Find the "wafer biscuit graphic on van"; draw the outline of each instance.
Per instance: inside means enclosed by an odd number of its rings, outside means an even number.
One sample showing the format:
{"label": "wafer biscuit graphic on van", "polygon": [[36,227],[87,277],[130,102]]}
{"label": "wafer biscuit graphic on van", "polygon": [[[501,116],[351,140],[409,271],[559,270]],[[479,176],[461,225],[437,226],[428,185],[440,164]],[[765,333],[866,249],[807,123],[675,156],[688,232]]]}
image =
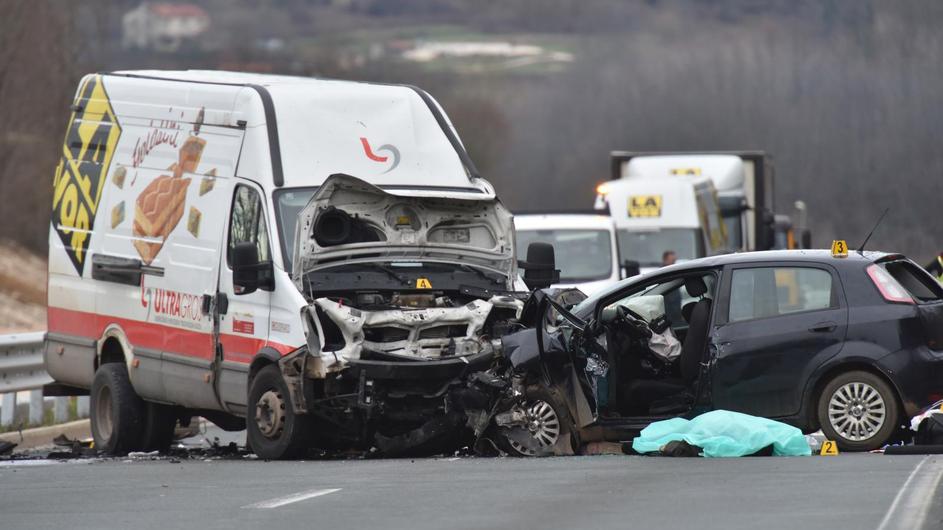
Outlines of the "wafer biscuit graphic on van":
{"label": "wafer biscuit graphic on van", "polygon": [[136,200],[134,217],[133,232],[135,236],[158,241],[149,241],[140,239],[134,240],[134,245],[145,264],[150,264],[160,251],[167,237],[173,230],[182,218],[186,197],[186,192],[191,179],[162,175],[150,183],[141,193]]}
{"label": "wafer biscuit graphic on van", "polygon": [[216,169],[214,168],[205,173],[204,177],[201,179],[199,191],[199,195],[202,196],[211,191],[214,187],[216,175]]}
{"label": "wafer biscuit graphic on van", "polygon": [[125,217],[125,203],[126,202],[122,201],[113,207],[111,214],[111,228],[115,228],[122,223]]}
{"label": "wafer biscuit graphic on van", "polygon": [[122,189],[126,178],[127,170],[125,166],[119,166],[113,174],[112,179],[112,183],[120,189]]}
{"label": "wafer biscuit graphic on van", "polygon": [[191,206],[189,210],[187,225],[187,229],[195,238],[199,238],[199,232],[202,214],[197,208]]}
{"label": "wafer biscuit graphic on van", "polygon": [[184,173],[190,173],[194,172],[199,164],[203,150],[206,144],[206,140],[195,136],[189,136],[179,151],[179,161],[175,170],[175,175],[178,176]]}

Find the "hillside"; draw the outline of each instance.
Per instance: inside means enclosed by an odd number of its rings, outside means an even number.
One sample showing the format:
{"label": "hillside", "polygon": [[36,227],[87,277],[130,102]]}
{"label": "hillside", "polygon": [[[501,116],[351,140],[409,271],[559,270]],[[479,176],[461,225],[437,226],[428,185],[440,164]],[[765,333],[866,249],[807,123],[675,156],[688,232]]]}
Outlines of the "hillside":
{"label": "hillside", "polygon": [[7,241],[0,241],[0,334],[44,330],[46,326],[46,260],[32,253],[21,246]]}

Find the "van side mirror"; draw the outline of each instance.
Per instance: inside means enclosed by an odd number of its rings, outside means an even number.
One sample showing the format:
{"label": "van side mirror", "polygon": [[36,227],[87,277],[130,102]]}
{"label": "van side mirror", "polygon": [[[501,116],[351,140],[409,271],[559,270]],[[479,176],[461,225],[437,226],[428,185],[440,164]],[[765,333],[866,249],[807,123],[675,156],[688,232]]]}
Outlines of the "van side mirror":
{"label": "van side mirror", "polygon": [[623,278],[629,278],[640,274],[640,262],[633,260],[625,260],[623,263],[623,268],[624,274]]}
{"label": "van side mirror", "polygon": [[551,244],[540,242],[535,242],[528,245],[527,256],[527,260],[523,262],[519,262],[519,266],[524,269],[523,279],[528,288],[532,290],[547,288],[560,281],[560,271],[555,269],[555,258],[554,249]]}
{"label": "van side mirror", "polygon": [[259,261],[257,245],[252,242],[238,242],[233,248],[231,265],[233,272],[233,285],[235,294],[241,295],[253,293],[258,289],[272,290],[274,286],[274,273],[271,261],[263,262]]}

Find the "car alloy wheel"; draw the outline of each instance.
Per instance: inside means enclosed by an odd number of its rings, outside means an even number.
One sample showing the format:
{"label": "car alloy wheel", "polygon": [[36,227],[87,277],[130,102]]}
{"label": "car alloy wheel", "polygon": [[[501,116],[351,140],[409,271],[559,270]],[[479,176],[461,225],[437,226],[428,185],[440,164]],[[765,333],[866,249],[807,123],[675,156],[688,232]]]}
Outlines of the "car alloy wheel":
{"label": "car alloy wheel", "polygon": [[887,417],[886,404],[880,393],[872,386],[864,382],[849,382],[836,389],[830,397],[828,407],[828,418],[832,428],[839,434],[848,440],[859,442],[868,440],[876,435],[882,429]]}
{"label": "car alloy wheel", "polygon": [[[559,439],[561,431],[560,420],[556,412],[550,404],[543,400],[539,400],[532,403],[526,410],[526,428],[541,449],[548,449],[553,447]],[[521,455],[533,456],[538,452],[512,439],[508,444]]]}

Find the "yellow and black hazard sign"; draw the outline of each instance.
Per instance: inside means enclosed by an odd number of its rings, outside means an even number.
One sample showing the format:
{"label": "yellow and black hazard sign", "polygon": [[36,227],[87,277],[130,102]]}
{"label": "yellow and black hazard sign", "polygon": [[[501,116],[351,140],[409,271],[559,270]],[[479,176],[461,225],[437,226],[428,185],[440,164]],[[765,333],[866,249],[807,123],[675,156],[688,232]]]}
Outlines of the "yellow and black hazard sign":
{"label": "yellow and black hazard sign", "polygon": [[694,168],[672,168],[669,173],[674,176],[698,176],[702,173],[700,168],[692,167]]}
{"label": "yellow and black hazard sign", "polygon": [[842,240],[833,240],[831,247],[831,253],[833,257],[840,258],[844,258],[848,256],[848,247],[846,241]]}
{"label": "yellow and black hazard sign", "polygon": [[662,195],[635,195],[629,197],[628,204],[628,217],[660,217],[662,206]]}
{"label": "yellow and black hazard sign", "polygon": [[416,279],[416,289],[431,289],[432,287],[431,282],[426,278],[421,277]]}
{"label": "yellow and black hazard sign", "polygon": [[52,217],[52,225],[58,234],[78,274],[82,275],[91,233],[106,177],[121,131],[103,85],[101,75],[88,78],[80,88],[63,145],[62,157],[55,172]]}

